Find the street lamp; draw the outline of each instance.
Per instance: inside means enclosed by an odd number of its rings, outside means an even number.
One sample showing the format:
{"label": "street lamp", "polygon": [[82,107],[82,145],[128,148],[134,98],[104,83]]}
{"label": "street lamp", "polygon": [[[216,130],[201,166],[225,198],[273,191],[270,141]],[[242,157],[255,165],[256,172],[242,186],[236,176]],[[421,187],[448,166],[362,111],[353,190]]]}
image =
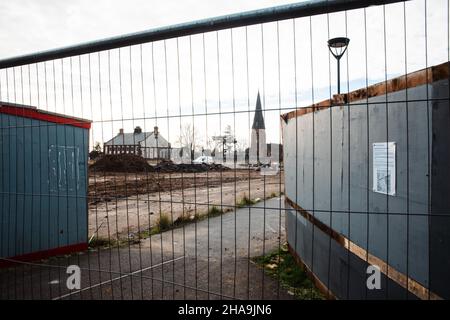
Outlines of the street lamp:
{"label": "street lamp", "polygon": [[153,132],[156,143],[156,153],[157,163],[159,160],[159,154],[158,137],[159,133],[158,128],[156,125],[154,128],[154,132]]}
{"label": "street lamp", "polygon": [[328,45],[329,49],[332,54],[337,60],[337,88],[338,92],[336,93],[340,94],[340,60],[347,48],[350,41],[351,40],[345,37],[336,37],[338,38],[333,38],[328,40]]}
{"label": "street lamp", "polygon": [[234,148],[234,163],[237,163],[237,151],[236,147],[237,141],[236,139],[233,140]]}
{"label": "street lamp", "polygon": [[226,144],[226,137],[223,137],[223,161],[225,164],[226,160],[226,152],[227,151]]}

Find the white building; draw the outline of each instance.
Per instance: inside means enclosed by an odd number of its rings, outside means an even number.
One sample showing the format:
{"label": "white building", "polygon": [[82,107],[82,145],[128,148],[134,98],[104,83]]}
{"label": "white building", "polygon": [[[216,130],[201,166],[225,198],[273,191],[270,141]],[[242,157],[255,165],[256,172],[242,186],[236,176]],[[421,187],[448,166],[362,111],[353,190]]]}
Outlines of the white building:
{"label": "white building", "polygon": [[160,135],[156,126],[153,132],[142,132],[141,127],[136,127],[133,133],[125,133],[121,128],[118,134],[110,140],[104,143],[104,151],[106,155],[119,154],[135,154],[143,157],[147,159],[170,159],[171,149],[170,143],[163,137]]}

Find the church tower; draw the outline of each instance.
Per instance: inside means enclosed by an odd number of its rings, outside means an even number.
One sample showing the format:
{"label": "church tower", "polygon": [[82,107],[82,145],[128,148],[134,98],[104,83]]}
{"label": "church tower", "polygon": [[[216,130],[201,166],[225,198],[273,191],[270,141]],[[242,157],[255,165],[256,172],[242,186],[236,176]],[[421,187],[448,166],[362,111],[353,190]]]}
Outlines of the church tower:
{"label": "church tower", "polygon": [[259,90],[258,92],[255,111],[252,128],[251,139],[251,145],[249,155],[249,159],[250,163],[254,164],[258,164],[265,163],[267,159],[267,152],[266,137],[264,119],[262,111]]}

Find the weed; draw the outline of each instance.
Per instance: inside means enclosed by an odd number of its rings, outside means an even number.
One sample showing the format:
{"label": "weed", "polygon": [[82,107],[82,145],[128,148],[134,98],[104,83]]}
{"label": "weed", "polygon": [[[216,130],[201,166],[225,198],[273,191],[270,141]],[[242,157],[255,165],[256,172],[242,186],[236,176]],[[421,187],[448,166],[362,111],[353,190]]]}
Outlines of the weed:
{"label": "weed", "polygon": [[324,297],[317,289],[312,282],[307,276],[306,272],[296,263],[293,257],[289,252],[286,245],[283,245],[280,249],[268,254],[264,256],[253,258],[253,261],[263,268],[267,274],[279,280],[282,286],[289,291],[293,293],[296,298],[302,300],[311,300],[324,299]]}
{"label": "weed", "polygon": [[178,226],[182,226],[188,223],[194,222],[198,220],[200,215],[196,214],[194,216],[185,214],[181,216],[180,216],[174,221],[173,226],[178,227]]}
{"label": "weed", "polygon": [[274,198],[278,196],[276,192],[272,192],[269,197],[270,198]]}
{"label": "weed", "polygon": [[95,239],[94,237],[90,243],[89,242],[89,247],[93,248],[100,247],[105,247],[109,246],[112,241],[109,241],[111,240],[105,238],[101,238],[95,237]]}
{"label": "weed", "polygon": [[220,209],[216,206],[211,206],[213,207],[209,208],[207,215],[210,217],[218,216],[222,214],[223,214],[223,210]]}
{"label": "weed", "polygon": [[153,232],[152,232],[154,228],[150,229],[150,230],[148,229],[140,231],[139,236],[140,239],[145,239],[151,236],[152,234],[153,236]]}
{"label": "weed", "polygon": [[241,200],[236,203],[236,206],[239,208],[246,206],[248,206],[256,204],[257,201],[253,200],[249,198],[248,198],[246,194],[244,194],[244,196]]}
{"label": "weed", "polygon": [[89,248],[97,248],[101,247],[105,248],[110,247],[120,247],[126,245],[130,242],[131,244],[136,243],[136,241],[131,239],[130,240],[124,239],[110,239],[99,237],[101,238],[95,237],[89,244]]}
{"label": "weed", "polygon": [[157,226],[160,232],[168,230],[171,228],[172,224],[170,217],[166,214],[164,213],[163,212],[157,222]]}

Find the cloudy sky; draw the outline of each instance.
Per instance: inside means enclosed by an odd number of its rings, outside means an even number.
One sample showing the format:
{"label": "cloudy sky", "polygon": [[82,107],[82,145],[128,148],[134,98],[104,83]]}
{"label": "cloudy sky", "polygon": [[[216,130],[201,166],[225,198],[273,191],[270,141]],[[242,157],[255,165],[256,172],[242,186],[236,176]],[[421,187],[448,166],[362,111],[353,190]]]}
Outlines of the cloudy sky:
{"label": "cloudy sky", "polygon": [[[268,142],[280,142],[279,115],[295,107],[302,107],[327,98],[336,91],[336,65],[326,46],[327,39],[338,36],[347,36],[352,40],[341,66],[341,90],[345,92],[448,60],[448,0],[414,0],[409,2],[346,12],[289,20],[162,41],[9,69],[0,71],[0,100],[34,105],[47,110],[92,119],[91,142],[108,140],[122,128],[129,132],[137,124],[150,132],[156,123],[164,136],[174,143],[181,127],[188,123],[193,124],[204,145],[212,136],[220,134],[227,125],[231,125],[242,144],[248,144],[249,133],[257,91],[261,93],[265,113]],[[125,1],[51,0],[1,0],[0,5],[0,59],[183,22],[288,3],[297,1],[254,0],[238,1],[215,0],[157,1],[131,0]]]}
{"label": "cloudy sky", "polygon": [[225,0],[131,0],[126,1],[110,0],[98,0],[94,1],[86,0],[17,0],[13,1],[4,0],[0,2],[0,12],[2,12],[0,40],[0,58],[4,58],[94,40],[148,29],[206,18],[274,6],[303,1],[275,0],[247,0],[243,1]]}

